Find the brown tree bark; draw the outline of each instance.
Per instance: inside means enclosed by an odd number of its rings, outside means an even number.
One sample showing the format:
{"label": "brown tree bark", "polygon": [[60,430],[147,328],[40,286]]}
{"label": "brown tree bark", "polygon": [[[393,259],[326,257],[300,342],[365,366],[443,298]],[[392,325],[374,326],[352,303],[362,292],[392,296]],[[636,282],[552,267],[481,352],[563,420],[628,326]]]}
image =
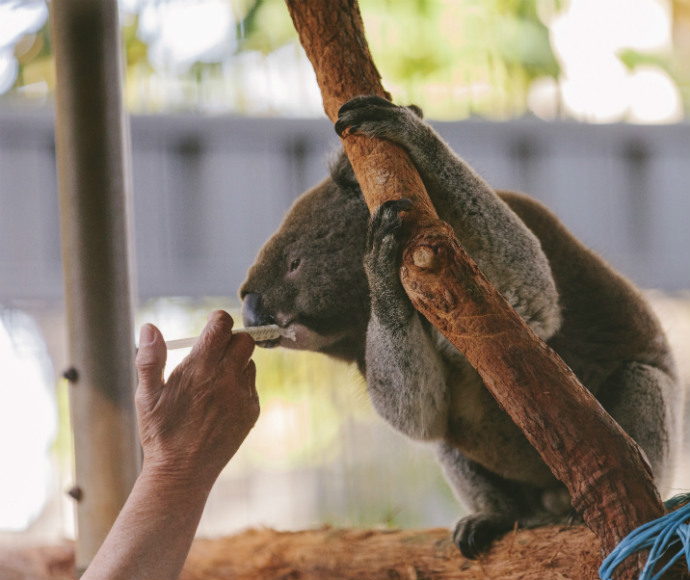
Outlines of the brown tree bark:
{"label": "brown tree bark", "polygon": [[293,532],[282,532],[265,529],[250,530],[228,538],[195,541],[179,580],[250,580],[273,579],[326,580],[488,580],[597,580],[599,541],[585,526],[574,526],[564,530],[554,526],[533,530],[519,530],[504,537],[490,554],[473,561],[465,559],[453,544],[447,529],[400,530],[344,529],[325,528]]}
{"label": "brown tree bark", "polygon": [[[311,530],[293,532],[277,531],[265,528],[251,529],[229,537],[195,540],[178,580],[275,580],[279,579],[320,580],[488,580],[597,580],[599,541],[586,527],[575,526],[564,529],[551,526],[533,530],[519,530],[504,537],[491,552],[480,560],[467,561],[454,546],[446,529],[401,530],[341,529],[327,527]],[[75,580],[74,546],[67,542],[60,545],[15,547],[0,546],[0,580]]]}
{"label": "brown tree bark", "polygon": [[[482,377],[488,389],[526,435],[556,476],[569,488],[574,505],[601,541],[603,551],[608,554],[631,530],[665,513],[649,466],[638,446],[628,437],[584,387],[558,355],[545,345],[497,292],[458,243],[450,227],[438,219],[418,174],[404,151],[393,144],[356,135],[344,135],[343,144],[371,211],[387,200],[405,197],[415,200],[415,208],[405,219],[411,235],[402,253],[401,280],[414,306],[464,354]],[[335,122],[339,107],[355,95],[374,94],[390,98],[382,86],[366,42],[357,0],[286,0],[302,44],[315,69],[327,116]],[[626,568],[618,573],[619,578],[633,578],[644,562],[643,556],[630,559]]]}

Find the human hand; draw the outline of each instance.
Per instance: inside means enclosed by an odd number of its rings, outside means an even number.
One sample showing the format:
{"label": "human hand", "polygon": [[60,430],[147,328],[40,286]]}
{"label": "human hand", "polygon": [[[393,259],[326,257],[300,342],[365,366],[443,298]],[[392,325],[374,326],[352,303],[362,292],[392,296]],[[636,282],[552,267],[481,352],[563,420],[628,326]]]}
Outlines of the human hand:
{"label": "human hand", "polygon": [[142,327],[136,363],[139,381],[135,399],[139,424],[139,431],[144,454],[144,471],[158,478],[195,485],[212,486],[220,472],[237,450],[251,429],[259,415],[259,401],[255,386],[256,369],[251,357],[255,342],[246,334],[232,334],[233,319],[224,311],[214,311],[209,317],[209,321],[190,353],[174,370],[164,383],[163,374],[167,353],[163,337],[155,326],[148,324]]}

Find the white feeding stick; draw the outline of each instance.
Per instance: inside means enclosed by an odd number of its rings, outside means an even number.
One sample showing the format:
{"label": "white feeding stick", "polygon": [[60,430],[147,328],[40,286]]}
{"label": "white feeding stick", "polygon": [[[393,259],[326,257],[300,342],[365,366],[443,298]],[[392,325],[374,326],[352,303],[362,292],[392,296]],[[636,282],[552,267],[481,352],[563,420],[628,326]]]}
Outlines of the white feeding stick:
{"label": "white feeding stick", "polygon": [[[283,336],[292,340],[295,340],[294,330],[283,329],[276,325],[267,325],[237,329],[233,329],[233,334],[238,333],[244,333],[248,334],[257,342],[277,339]],[[166,341],[166,346],[168,350],[172,350],[192,347],[196,341],[198,337],[185,338]]]}

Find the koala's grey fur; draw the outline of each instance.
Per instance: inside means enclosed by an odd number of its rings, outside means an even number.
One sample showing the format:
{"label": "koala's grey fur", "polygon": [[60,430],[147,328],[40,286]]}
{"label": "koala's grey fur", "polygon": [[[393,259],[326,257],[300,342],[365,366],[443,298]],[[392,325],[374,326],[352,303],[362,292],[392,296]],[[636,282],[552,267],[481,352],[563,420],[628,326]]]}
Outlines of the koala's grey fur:
{"label": "koala's grey fur", "polygon": [[[387,202],[370,217],[347,158],[342,154],[332,168],[331,177],[303,195],[294,205],[281,226],[262,249],[240,291],[246,325],[273,323],[294,329],[296,340],[280,339],[281,346],[318,351],[356,363],[366,376],[369,395],[378,413],[400,432],[415,439],[433,442],[448,480],[471,515],[459,521],[453,537],[463,553],[472,557],[485,550],[496,537],[512,528],[566,520],[571,509],[569,496],[503,409],[498,406],[466,359],[413,308],[399,281],[399,212],[409,208],[409,201]],[[394,141],[408,151],[441,218],[451,225],[459,241],[517,312],[562,358],[615,419],[642,446],[651,464],[660,490],[665,493],[679,424],[676,402],[680,393],[668,344],[656,318],[634,287],[582,244],[542,205],[522,194],[494,191],[423,122],[417,108],[403,108],[374,97],[360,97],[343,106],[336,128]]]}

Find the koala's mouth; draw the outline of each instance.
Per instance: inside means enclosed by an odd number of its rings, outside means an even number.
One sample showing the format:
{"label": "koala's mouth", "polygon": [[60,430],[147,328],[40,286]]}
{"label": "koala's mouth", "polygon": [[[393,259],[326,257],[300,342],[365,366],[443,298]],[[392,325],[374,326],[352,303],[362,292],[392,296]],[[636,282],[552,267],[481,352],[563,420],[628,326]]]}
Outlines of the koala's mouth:
{"label": "koala's mouth", "polygon": [[256,345],[262,348],[266,348],[269,349],[274,348],[279,346],[280,344],[281,339],[279,337],[278,339],[259,341],[256,342]]}
{"label": "koala's mouth", "polygon": [[284,335],[276,339],[265,341],[257,342],[257,346],[268,349],[273,348],[280,347],[297,350],[319,351],[330,346],[339,341],[345,336],[346,332],[340,332],[333,334],[321,334],[305,324],[295,321],[291,321],[287,325],[279,324],[282,330]]}

